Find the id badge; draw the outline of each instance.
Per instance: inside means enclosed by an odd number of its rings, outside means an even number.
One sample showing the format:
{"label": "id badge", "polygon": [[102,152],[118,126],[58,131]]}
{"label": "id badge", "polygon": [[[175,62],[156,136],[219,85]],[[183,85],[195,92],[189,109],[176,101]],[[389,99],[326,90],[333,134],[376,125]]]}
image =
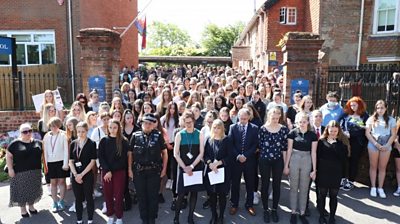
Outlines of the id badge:
{"label": "id badge", "polygon": [[75,165],[77,168],[81,168],[82,167],[82,163],[80,162],[76,162]]}
{"label": "id badge", "polygon": [[193,155],[189,152],[186,154],[189,159],[192,159],[193,157]]}

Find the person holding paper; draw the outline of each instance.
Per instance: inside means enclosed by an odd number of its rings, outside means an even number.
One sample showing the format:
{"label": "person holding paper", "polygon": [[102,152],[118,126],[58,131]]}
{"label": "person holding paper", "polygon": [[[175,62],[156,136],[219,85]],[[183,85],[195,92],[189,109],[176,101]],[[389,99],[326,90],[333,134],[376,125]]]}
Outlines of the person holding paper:
{"label": "person holding paper", "polygon": [[[195,120],[193,112],[189,111],[185,111],[181,118],[185,128],[177,133],[175,139],[174,156],[179,166],[178,173],[178,178],[177,189],[178,197],[175,212],[174,224],[179,224],[179,216],[182,203],[185,194],[190,192],[188,223],[190,224],[194,223],[193,216],[197,200],[197,192],[203,190],[203,184],[188,185],[184,183],[184,175],[186,175],[186,180],[189,180],[191,176],[199,177],[198,172],[201,173],[204,167],[202,161],[204,150],[203,136],[198,130],[194,128],[194,124]],[[198,182],[198,180],[191,180],[191,182]],[[201,174],[200,178],[202,178]]]}
{"label": "person holding paper", "polygon": [[254,207],[253,209],[254,189],[255,177],[254,172],[256,164],[256,149],[259,143],[258,136],[258,132],[259,128],[255,125],[249,122],[250,112],[246,107],[239,110],[238,115],[239,121],[235,124],[231,125],[228,136],[231,145],[230,149],[232,168],[232,177],[231,202],[232,206],[230,210],[230,215],[235,215],[238,209],[240,186],[241,177],[243,172],[246,185],[246,190],[247,194],[245,207],[250,215],[255,216],[256,214]]}
{"label": "person holding paper", "polygon": [[[226,206],[227,194],[229,191],[230,176],[229,167],[229,163],[228,140],[225,135],[224,126],[224,122],[218,119],[213,122],[211,127],[211,131],[210,136],[205,143],[204,154],[204,161],[206,161],[207,167],[207,174],[212,173],[223,175],[222,179],[222,183],[212,184],[209,175],[205,175],[205,185],[207,190],[209,194],[210,205],[212,213],[212,217],[210,223],[214,224],[219,223],[223,223],[224,213]],[[219,216],[217,213],[217,199],[219,206]]]}
{"label": "person holding paper", "polygon": [[[261,177],[261,195],[264,211],[264,222],[269,223],[272,215],[272,222],[279,222],[277,210],[280,197],[280,189],[287,147],[287,137],[289,130],[287,127],[279,123],[280,117],[282,116],[281,111],[279,108],[274,107],[268,111],[266,123],[261,127],[258,134],[260,143],[260,155],[259,166]],[[268,193],[270,182],[271,172],[272,174],[272,180],[273,200],[272,209],[269,211],[268,202]]]}

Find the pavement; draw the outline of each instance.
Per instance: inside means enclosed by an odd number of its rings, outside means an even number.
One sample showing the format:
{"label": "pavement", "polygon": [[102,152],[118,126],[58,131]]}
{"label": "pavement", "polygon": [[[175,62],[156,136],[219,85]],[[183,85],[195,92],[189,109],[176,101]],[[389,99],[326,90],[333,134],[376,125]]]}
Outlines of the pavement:
{"label": "pavement", "polygon": [[[356,188],[347,192],[340,190],[338,198],[338,207],[336,220],[338,224],[343,223],[379,224],[388,223],[400,223],[400,198],[392,195],[393,189],[386,188],[387,199],[373,198],[369,197],[369,187],[356,183]],[[52,203],[51,197],[47,195],[43,196],[39,203],[35,206],[39,213],[29,218],[22,219],[20,215],[20,211],[18,207],[8,208],[9,196],[9,183],[0,183],[0,215],[1,223],[8,224],[14,223],[29,224],[50,224],[61,223],[65,224],[76,223],[76,214],[65,211],[57,213],[53,213],[49,210]],[[242,184],[241,191],[241,195],[238,213],[235,216],[229,215],[229,204],[225,213],[225,224],[254,224],[263,223],[263,211],[261,203],[255,207],[257,213],[254,217],[249,215],[244,208],[244,185]],[[289,186],[287,180],[283,180],[281,188],[281,198],[278,212],[280,219],[280,223],[289,223],[290,216],[289,201]],[[160,204],[159,215],[156,223],[165,224],[173,223],[174,212],[170,208],[172,197],[171,193],[168,189],[164,194],[167,203]],[[200,224],[205,224],[209,222],[211,215],[210,209],[203,209],[202,205],[205,200],[206,195],[203,191],[199,196],[195,213],[195,223]],[[138,209],[138,205],[133,205],[132,210],[125,212],[123,217],[124,223],[141,224]],[[95,212],[94,223],[99,224],[106,223],[107,217],[101,213],[103,199],[98,197],[95,201]],[[313,189],[310,195],[312,204],[310,206],[311,215],[308,219],[311,224],[318,223],[319,216],[315,206],[315,193]],[[66,204],[71,205],[74,199],[73,192],[69,190],[66,197]],[[187,217],[187,208],[180,217],[182,223],[186,223]],[[329,199],[327,199],[327,209],[329,212]],[[86,215],[84,209],[84,220],[87,220]],[[43,192],[47,192],[45,184]],[[271,207],[272,201],[269,201]]]}

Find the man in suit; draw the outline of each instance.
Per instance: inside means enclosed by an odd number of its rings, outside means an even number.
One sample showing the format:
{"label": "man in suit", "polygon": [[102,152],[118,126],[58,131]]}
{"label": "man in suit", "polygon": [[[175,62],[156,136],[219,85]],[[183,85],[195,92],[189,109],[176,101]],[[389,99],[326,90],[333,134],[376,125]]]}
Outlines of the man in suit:
{"label": "man in suit", "polygon": [[236,214],[238,208],[240,185],[241,177],[243,172],[246,185],[246,191],[247,193],[245,206],[250,215],[255,216],[256,214],[255,210],[253,207],[253,201],[254,195],[253,195],[255,179],[254,170],[255,170],[256,162],[255,152],[258,145],[258,128],[256,125],[249,123],[250,111],[246,108],[241,108],[238,113],[239,122],[230,126],[228,137],[231,145],[230,150],[232,166],[231,193],[231,202],[232,206],[229,213],[232,215]]}

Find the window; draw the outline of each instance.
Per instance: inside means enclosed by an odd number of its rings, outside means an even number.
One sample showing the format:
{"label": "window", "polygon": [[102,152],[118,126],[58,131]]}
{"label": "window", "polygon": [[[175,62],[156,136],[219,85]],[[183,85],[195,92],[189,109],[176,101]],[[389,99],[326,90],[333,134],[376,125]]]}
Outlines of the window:
{"label": "window", "polygon": [[279,22],[282,24],[293,25],[295,25],[297,21],[296,19],[297,15],[296,8],[294,7],[281,7],[280,10],[279,18]]}
{"label": "window", "polygon": [[[16,39],[17,49],[16,48],[17,60],[17,64],[20,65],[52,64],[56,63],[55,44],[55,36],[54,31],[0,31],[0,36],[12,37]],[[0,65],[11,65],[11,56],[6,55],[4,56],[0,56]]]}
{"label": "window", "polygon": [[399,29],[398,27],[399,13],[399,1],[387,0],[377,0],[376,3],[375,8],[374,29],[375,33],[392,33],[397,31],[398,33]]}

